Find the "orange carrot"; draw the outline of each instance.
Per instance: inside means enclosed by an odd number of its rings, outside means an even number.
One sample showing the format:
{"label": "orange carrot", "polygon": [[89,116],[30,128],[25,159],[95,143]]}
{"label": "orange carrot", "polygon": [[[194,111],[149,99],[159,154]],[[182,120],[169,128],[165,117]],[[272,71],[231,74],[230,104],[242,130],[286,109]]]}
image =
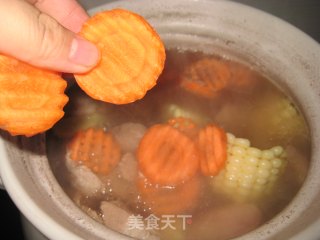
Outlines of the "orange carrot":
{"label": "orange carrot", "polygon": [[241,90],[241,91],[245,90],[249,91],[253,91],[253,88],[257,86],[258,81],[257,80],[259,77],[257,73],[249,67],[239,63],[235,62],[227,62],[228,66],[230,70],[231,76],[228,86],[228,87],[237,91]]}
{"label": "orange carrot", "polygon": [[199,164],[199,158],[198,151],[195,144],[191,139],[175,128],[167,124],[159,124],[153,126],[148,130],[142,139],[137,150],[137,157],[139,164],[139,169],[148,180],[152,183],[167,186],[172,186],[180,184],[196,175]]}
{"label": "orange carrot", "polygon": [[101,129],[95,129],[91,128],[86,130],[80,131],[76,133],[67,147],[71,159],[90,168],[93,172],[103,174],[107,174],[116,166],[119,161],[121,157],[121,152],[119,144],[116,141],[113,135],[104,131]]}
{"label": "orange carrot", "polygon": [[202,97],[208,98],[212,98],[216,96],[218,92],[224,88],[227,84],[231,75],[227,65],[223,62],[214,58],[205,58],[195,62],[188,67],[182,75],[181,80],[181,87],[185,90]]}
{"label": "orange carrot", "polygon": [[64,94],[67,84],[58,73],[34,67],[10,57],[6,56],[0,54],[0,128],[5,130],[14,135],[19,135],[32,136],[45,131],[49,129],[65,115],[63,109],[69,98]]}
{"label": "orange carrot", "polygon": [[226,134],[224,130],[214,125],[208,125],[199,132],[198,141],[198,145],[200,156],[200,167],[203,174],[207,176],[213,176],[217,174],[221,170],[225,164],[227,157],[227,139]]}
{"label": "orange carrot", "polygon": [[199,130],[197,125],[190,119],[182,117],[176,117],[178,118],[173,118],[168,120],[168,124],[177,129],[191,138],[193,138],[196,136],[197,136]]}
{"label": "orange carrot", "polygon": [[186,182],[175,187],[167,187],[155,186],[149,183],[144,179],[138,179],[138,190],[140,194],[142,200],[147,206],[153,214],[160,216],[166,214],[185,214],[189,213],[197,206],[201,193],[201,182],[199,176],[191,179]]}
{"label": "orange carrot", "polygon": [[165,57],[165,48],[159,36],[144,18],[136,14],[126,10],[118,9],[104,11],[97,14],[90,18],[84,25],[80,34],[81,36],[97,45],[101,53],[101,59],[99,64],[93,69],[87,73],[75,75],[76,80],[80,87],[89,95],[95,99],[116,104],[123,104],[130,103],[142,98],[155,84],[164,67]]}

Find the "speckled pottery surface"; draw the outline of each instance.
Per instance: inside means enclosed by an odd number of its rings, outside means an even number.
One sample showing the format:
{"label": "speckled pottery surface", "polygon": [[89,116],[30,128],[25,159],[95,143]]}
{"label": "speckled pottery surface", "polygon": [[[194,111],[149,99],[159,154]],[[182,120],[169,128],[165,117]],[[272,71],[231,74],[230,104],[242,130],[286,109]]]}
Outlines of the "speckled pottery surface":
{"label": "speckled pottery surface", "polygon": [[[255,9],[228,1],[188,0],[147,0],[131,1],[127,0],[106,4],[90,10],[90,13],[118,7],[132,10],[144,16],[159,33],[167,47],[191,48],[206,51],[238,54],[247,56],[246,60],[256,65],[262,71],[275,77],[277,86],[290,92],[298,103],[304,114],[311,130],[312,144],[312,158],[308,176],[302,188],[292,202],[279,214],[266,224],[238,239],[318,239],[320,235],[320,176],[320,149],[316,147],[320,140],[320,45],[299,30],[277,18]],[[0,146],[0,170],[4,186],[19,209],[27,218],[34,225],[50,239],[128,239],[127,237],[108,229],[90,218],[72,203],[58,184],[50,169],[46,155],[44,134],[30,138],[18,137],[12,137],[1,131]]]}

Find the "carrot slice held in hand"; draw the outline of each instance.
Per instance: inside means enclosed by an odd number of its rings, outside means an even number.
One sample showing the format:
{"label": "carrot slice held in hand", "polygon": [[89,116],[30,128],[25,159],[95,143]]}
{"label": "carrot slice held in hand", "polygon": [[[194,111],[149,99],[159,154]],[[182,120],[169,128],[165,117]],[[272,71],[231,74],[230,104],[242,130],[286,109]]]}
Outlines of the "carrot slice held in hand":
{"label": "carrot slice held in hand", "polygon": [[218,91],[219,91],[226,87],[231,75],[227,65],[225,63],[214,58],[205,58],[195,62],[191,64],[191,66],[186,69],[182,75],[181,80],[181,87],[187,91],[199,96],[207,98],[212,98],[216,96]]}
{"label": "carrot slice held in hand", "polygon": [[76,133],[67,147],[71,159],[90,168],[93,172],[103,174],[107,174],[116,166],[119,161],[121,157],[121,150],[119,145],[112,134],[106,132],[101,129],[95,129],[91,128],[86,130],[80,131]]}
{"label": "carrot slice held in hand", "polygon": [[207,176],[213,176],[217,174],[221,170],[225,164],[227,157],[227,139],[225,131],[218,127],[214,125],[208,125],[203,129],[199,132],[198,141],[198,146],[200,154],[200,167],[203,174]]}
{"label": "carrot slice held in hand", "polygon": [[157,184],[167,186],[172,186],[180,184],[196,175],[199,164],[199,158],[198,151],[195,144],[192,140],[177,129],[167,124],[157,124],[148,129],[141,141],[137,150],[137,157],[139,164],[139,168],[143,175],[153,184]]}
{"label": "carrot slice held in hand", "polygon": [[127,10],[115,9],[98,13],[89,19],[84,25],[80,33],[81,36],[95,44],[99,49],[101,53],[101,59],[97,66],[87,73],[83,74],[75,74],[76,81],[83,90],[90,96],[95,99],[116,104],[123,104],[130,103],[142,98],[155,84],[164,67],[165,57],[165,48],[159,36],[144,18]]}
{"label": "carrot slice held in hand", "polygon": [[12,135],[19,135],[32,136],[45,131],[49,129],[65,115],[63,109],[69,98],[64,94],[67,84],[65,80],[57,73],[48,70],[40,69],[19,61],[13,58],[5,56],[0,54],[0,128],[7,131]]}

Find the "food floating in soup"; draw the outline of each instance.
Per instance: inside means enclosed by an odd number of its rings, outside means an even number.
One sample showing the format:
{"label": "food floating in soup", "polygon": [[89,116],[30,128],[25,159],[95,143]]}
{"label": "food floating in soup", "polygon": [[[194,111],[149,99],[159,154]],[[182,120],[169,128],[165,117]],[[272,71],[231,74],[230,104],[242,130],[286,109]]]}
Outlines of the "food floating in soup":
{"label": "food floating in soup", "polygon": [[255,229],[281,212],[284,207],[289,204],[300,188],[308,170],[310,154],[310,138],[308,128],[301,113],[290,96],[274,85],[270,79],[246,63],[236,59],[230,59],[198,52],[168,49],[166,66],[155,87],[142,99],[133,103],[124,105],[116,105],[93,100],[89,97],[76,85],[67,90],[70,101],[66,107],[66,115],[47,135],[48,155],[54,174],[65,191],[76,204],[92,218],[109,228],[138,239],[176,239],[180,240],[209,239],[228,239],[243,235]]}

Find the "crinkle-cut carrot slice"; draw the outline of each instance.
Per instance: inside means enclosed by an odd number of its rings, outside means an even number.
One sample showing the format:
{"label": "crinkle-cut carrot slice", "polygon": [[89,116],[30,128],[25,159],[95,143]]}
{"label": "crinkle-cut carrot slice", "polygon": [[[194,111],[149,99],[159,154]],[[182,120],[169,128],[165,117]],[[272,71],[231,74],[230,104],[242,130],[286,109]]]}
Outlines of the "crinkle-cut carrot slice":
{"label": "crinkle-cut carrot slice", "polygon": [[236,62],[227,62],[231,75],[230,80],[228,85],[229,88],[237,90],[241,90],[252,91],[259,81],[259,76],[255,70],[250,68],[250,67],[240,63]]}
{"label": "crinkle-cut carrot slice", "polygon": [[156,82],[164,67],[165,57],[165,48],[160,38],[156,32],[143,17],[129,11],[121,9],[115,9],[98,13],[89,19],[84,25],[80,33],[81,36],[95,44],[99,48],[101,55],[101,59],[97,66],[90,71],[84,74],[74,74],[78,84],[88,95],[95,99],[116,104],[124,104],[133,102],[145,96],[146,92],[155,86]]}
{"label": "crinkle-cut carrot slice", "polygon": [[168,120],[168,124],[177,129],[188,136],[193,139],[195,137],[196,137],[199,131],[199,129],[198,127],[191,119],[182,117],[177,117]]}
{"label": "crinkle-cut carrot slice", "polygon": [[199,177],[194,177],[186,182],[177,186],[173,187],[166,187],[154,185],[150,184],[147,180],[143,178],[139,178],[137,183],[142,202],[147,206],[151,213],[160,216],[166,214],[187,214],[191,212],[198,204],[201,194],[201,189],[202,183]]}
{"label": "crinkle-cut carrot slice", "polygon": [[116,166],[119,161],[121,157],[121,150],[119,145],[114,137],[112,133],[103,131],[102,129],[97,129],[89,128],[89,129],[80,131],[75,134],[67,146],[68,153],[71,159],[90,168],[93,172],[101,174],[107,174]]}
{"label": "crinkle-cut carrot slice", "polygon": [[198,147],[200,155],[200,167],[203,174],[207,176],[213,176],[217,174],[224,166],[227,158],[227,139],[226,134],[224,130],[216,126],[211,124],[212,125],[208,125],[199,132],[198,141]]}
{"label": "crinkle-cut carrot slice", "polygon": [[31,66],[28,64],[18,60],[12,57],[7,56],[2,54],[0,54],[0,72],[1,74],[12,73],[21,73],[25,74],[29,73],[34,74],[48,72],[45,70],[38,69],[35,72],[36,68]]}
{"label": "crinkle-cut carrot slice", "polygon": [[207,98],[214,98],[220,90],[225,88],[231,76],[230,72],[228,68],[227,64],[222,61],[215,58],[204,58],[197,61],[188,66],[181,76],[180,83],[182,88],[196,95],[201,96]]}
{"label": "crinkle-cut carrot slice", "polygon": [[137,157],[139,165],[139,168],[143,175],[152,183],[166,186],[170,185],[172,186],[180,184],[196,175],[199,165],[199,158],[198,151],[194,142],[188,137],[177,129],[167,124],[157,124],[147,130],[140,143],[137,150]]}
{"label": "crinkle-cut carrot slice", "polygon": [[48,70],[39,69],[17,60],[0,54],[0,128],[7,131],[13,135],[19,135],[32,136],[44,132],[49,129],[65,115],[63,109],[69,98],[64,94],[67,84],[65,80],[63,80],[59,74]]}

